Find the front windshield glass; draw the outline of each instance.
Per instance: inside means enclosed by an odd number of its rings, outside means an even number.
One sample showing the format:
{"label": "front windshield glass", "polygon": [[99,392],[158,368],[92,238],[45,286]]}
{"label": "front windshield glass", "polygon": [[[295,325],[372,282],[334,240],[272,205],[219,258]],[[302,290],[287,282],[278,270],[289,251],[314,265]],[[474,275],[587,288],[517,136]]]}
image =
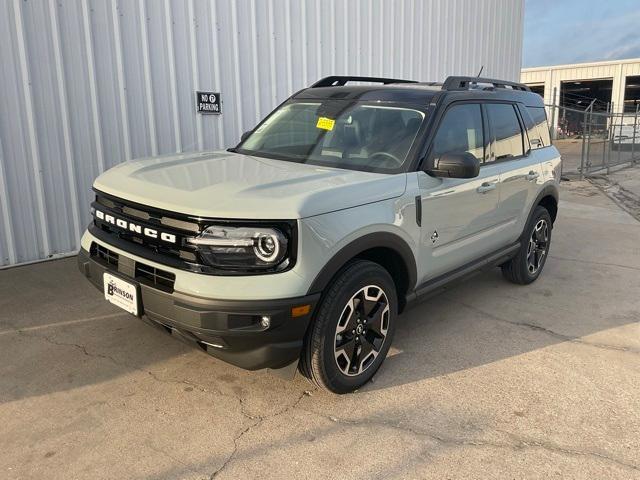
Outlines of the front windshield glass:
{"label": "front windshield glass", "polygon": [[412,108],[331,100],[323,102],[294,102],[285,104],[269,116],[238,148],[237,152],[305,163],[333,167],[387,173],[398,171],[402,166],[425,116],[423,112]]}

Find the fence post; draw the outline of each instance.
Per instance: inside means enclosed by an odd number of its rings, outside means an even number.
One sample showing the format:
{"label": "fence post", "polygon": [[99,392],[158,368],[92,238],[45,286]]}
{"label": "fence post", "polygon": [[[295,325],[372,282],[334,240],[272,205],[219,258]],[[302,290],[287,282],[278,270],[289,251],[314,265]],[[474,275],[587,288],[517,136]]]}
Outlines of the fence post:
{"label": "fence post", "polygon": [[582,135],[582,139],[581,158],[579,170],[579,178],[581,181],[584,177],[585,156],[586,150],[587,120],[588,110],[589,106],[584,112],[583,118]]}
{"label": "fence post", "polygon": [[[622,117],[620,117],[620,123],[621,124],[617,125],[614,124],[613,129],[613,133],[611,136],[611,147],[612,151],[616,143],[616,126],[619,126],[618,131],[618,160],[616,163],[616,165],[620,163],[620,135],[622,135]],[[617,119],[617,117],[614,117],[612,113],[612,118]],[[609,159],[609,164],[611,164],[611,159]],[[609,173],[608,170],[607,173]]]}
{"label": "fence post", "polygon": [[588,116],[588,130],[587,134],[588,134],[586,149],[586,166],[587,174],[590,170],[591,166],[591,159],[590,154],[592,139],[592,134],[591,136],[592,131],[593,115],[593,101]]}
{"label": "fence post", "polygon": [[556,129],[555,125],[556,109],[557,87],[554,87],[553,91],[552,106],[551,117],[550,134],[551,140],[555,140],[556,138]]}
{"label": "fence post", "polygon": [[[596,100],[595,98],[585,110],[583,118],[582,139],[582,145],[580,166],[579,177],[581,181],[584,177],[584,171],[585,167],[588,163],[588,156],[590,137],[590,133],[589,116],[594,104]],[[589,135],[587,132],[589,129]]]}
{"label": "fence post", "polygon": [[[618,138],[618,144],[617,149],[618,147],[617,164],[619,165],[621,162],[621,149],[622,151],[621,145],[622,131],[623,127],[624,113],[622,113],[620,117],[619,133]],[[613,144],[613,139],[612,142]]]}
{"label": "fence post", "polygon": [[637,161],[635,158],[635,153],[636,131],[638,127],[637,121],[638,123],[638,110],[640,106],[640,104],[638,104],[637,103],[634,117],[633,138],[632,143],[631,158],[634,165]]}
{"label": "fence post", "polygon": [[609,142],[609,119],[610,121],[609,114],[609,107],[611,103],[607,102],[606,110],[605,123],[604,128],[605,126],[605,132],[603,138],[602,164],[602,168],[605,168],[606,164],[607,145]]}
{"label": "fence post", "polygon": [[608,151],[606,157],[606,172],[608,176],[610,174],[611,152],[615,130],[613,111],[614,111],[614,103],[610,102],[608,110],[608,118],[610,121],[611,127],[607,131],[607,141],[605,145],[609,147],[607,149]]}

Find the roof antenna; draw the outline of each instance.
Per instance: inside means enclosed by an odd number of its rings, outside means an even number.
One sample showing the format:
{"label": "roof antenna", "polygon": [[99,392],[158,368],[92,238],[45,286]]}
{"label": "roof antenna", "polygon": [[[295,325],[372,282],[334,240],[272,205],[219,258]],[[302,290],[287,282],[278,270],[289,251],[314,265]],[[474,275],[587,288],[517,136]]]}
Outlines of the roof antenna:
{"label": "roof antenna", "polygon": [[480,76],[483,70],[484,66],[485,65],[482,65],[479,72],[478,71],[477,77],[481,77]]}

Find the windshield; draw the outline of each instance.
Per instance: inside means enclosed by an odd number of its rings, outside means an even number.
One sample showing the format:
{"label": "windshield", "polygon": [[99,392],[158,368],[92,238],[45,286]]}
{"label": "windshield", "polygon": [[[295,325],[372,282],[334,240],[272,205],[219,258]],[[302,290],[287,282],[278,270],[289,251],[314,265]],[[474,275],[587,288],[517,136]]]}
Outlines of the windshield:
{"label": "windshield", "polygon": [[386,106],[332,100],[321,102],[297,102],[287,103],[274,112],[242,142],[237,151],[241,153],[325,166],[366,171],[389,173],[398,171],[402,166],[425,116],[422,111],[404,107]]}

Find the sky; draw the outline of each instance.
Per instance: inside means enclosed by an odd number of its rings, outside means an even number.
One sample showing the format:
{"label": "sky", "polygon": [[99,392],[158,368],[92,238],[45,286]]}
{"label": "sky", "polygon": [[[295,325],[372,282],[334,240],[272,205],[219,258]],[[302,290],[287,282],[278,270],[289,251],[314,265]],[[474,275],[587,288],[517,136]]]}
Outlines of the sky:
{"label": "sky", "polygon": [[525,0],[525,20],[523,46],[523,67],[542,66],[640,57],[640,0]]}

